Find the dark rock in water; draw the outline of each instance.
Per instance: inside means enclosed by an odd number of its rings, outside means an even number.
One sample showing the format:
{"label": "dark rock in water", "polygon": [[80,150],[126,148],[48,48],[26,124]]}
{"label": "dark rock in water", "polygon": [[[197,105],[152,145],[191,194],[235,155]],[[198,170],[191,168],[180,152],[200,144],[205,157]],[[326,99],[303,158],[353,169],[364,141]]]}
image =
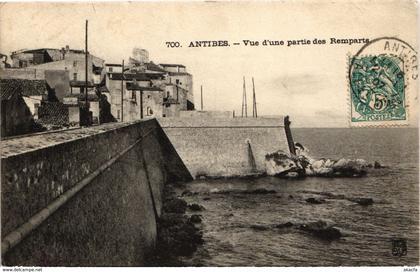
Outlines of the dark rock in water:
{"label": "dark rock in water", "polygon": [[310,197],[311,198],[307,198],[306,201],[307,202],[313,204],[321,204],[326,202],[325,200],[320,198],[316,198]]}
{"label": "dark rock in water", "polygon": [[279,224],[275,225],[275,228],[289,228],[293,226],[293,223],[289,222],[285,222],[287,223]]}
{"label": "dark rock in water", "polygon": [[239,194],[273,194],[278,193],[274,190],[270,190],[263,188],[256,188],[258,189],[250,190],[231,190],[215,191],[212,193],[219,194],[236,194],[237,197],[238,195]]}
{"label": "dark rock in water", "polygon": [[146,266],[184,266],[183,262],[177,256],[190,256],[196,251],[198,246],[204,243],[202,237],[203,235],[200,229],[193,224],[196,222],[201,221],[201,215],[194,215],[190,217],[186,216],[185,212],[188,205],[185,201],[176,197],[173,188],[170,186],[165,186],[163,193],[163,207],[161,216],[157,219],[157,229],[156,246],[154,250],[147,254],[146,259]]}
{"label": "dark rock in water", "polygon": [[291,195],[287,196],[290,198],[288,199],[292,199],[295,198]]}
{"label": "dark rock in water", "polygon": [[[183,218],[182,222],[178,222],[172,225],[168,222],[164,223],[160,221],[158,240],[157,247],[160,252],[163,256],[175,254],[181,256],[189,256],[196,250],[198,245],[203,243],[202,235],[198,228],[195,227],[193,223]],[[161,226],[170,226],[163,228]]]}
{"label": "dark rock in water", "polygon": [[163,211],[167,213],[185,213],[187,207],[187,203],[184,200],[176,198],[172,198],[174,199],[168,199],[164,202],[163,207]]}
{"label": "dark rock in water", "polygon": [[195,192],[191,192],[190,190],[186,190],[182,192],[181,196],[189,196],[196,195],[199,193]]}
{"label": "dark rock in water", "polygon": [[159,223],[160,227],[171,227],[175,225],[184,224],[184,223],[188,218],[186,215],[177,213],[162,213],[161,217],[159,219]]}
{"label": "dark rock in water", "polygon": [[342,236],[341,232],[337,228],[329,226],[327,226],[327,223],[323,221],[316,221],[318,222],[313,222],[306,224],[302,224],[297,228],[299,229],[312,234],[317,237],[326,240],[333,240],[338,239]]}
{"label": "dark rock in water", "polygon": [[364,176],[368,173],[366,172],[367,164],[365,160],[359,159],[354,160],[346,159],[343,158],[334,163],[332,167],[335,176],[354,177],[359,177]]}
{"label": "dark rock in water", "polygon": [[374,168],[377,169],[381,168],[385,168],[385,167],[381,165],[378,161],[375,161],[374,164]]}
{"label": "dark rock in water", "polygon": [[260,225],[252,225],[249,227],[255,230],[264,231],[269,229],[269,228],[268,226]]}
{"label": "dark rock in water", "polygon": [[354,199],[349,199],[352,201],[359,204],[359,205],[366,206],[372,205],[374,202],[372,198],[352,198]]}
{"label": "dark rock in water", "polygon": [[210,192],[216,194],[230,194],[234,192],[228,190],[224,190],[220,191],[217,190]]}
{"label": "dark rock in water", "polygon": [[326,228],[327,227],[327,223],[323,221],[319,220],[319,221],[307,223],[308,224],[300,224],[298,228],[302,230],[309,231],[313,230],[318,229]]}
{"label": "dark rock in water", "polygon": [[202,206],[198,204],[194,204],[196,203],[192,204],[189,204],[188,207],[191,211],[202,211],[206,209]]}
{"label": "dark rock in water", "polygon": [[342,235],[340,231],[336,228],[330,226],[324,229],[314,230],[313,233],[316,236],[323,239],[328,240],[335,240],[341,238]]}
{"label": "dark rock in water", "polygon": [[257,189],[248,191],[245,191],[246,194],[274,194],[277,192],[274,190],[269,190],[262,188]]}
{"label": "dark rock in water", "polygon": [[190,221],[190,222],[195,223],[200,223],[202,222],[201,215],[199,215],[193,214],[192,216],[191,214]]}
{"label": "dark rock in water", "polygon": [[211,200],[211,198],[210,197],[206,197],[202,199],[205,201]]}

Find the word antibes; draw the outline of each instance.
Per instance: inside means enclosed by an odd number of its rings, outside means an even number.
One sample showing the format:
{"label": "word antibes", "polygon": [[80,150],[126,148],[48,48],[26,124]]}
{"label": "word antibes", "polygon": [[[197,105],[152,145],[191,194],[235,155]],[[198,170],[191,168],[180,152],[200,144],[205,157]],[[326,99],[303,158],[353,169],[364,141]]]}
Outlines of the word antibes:
{"label": "word antibes", "polygon": [[[226,40],[206,40],[202,41],[192,41],[188,43],[188,47],[223,47],[230,46],[229,42]],[[167,49],[168,48],[175,48],[182,47],[182,46],[179,42],[175,41],[176,42],[166,42]]]}

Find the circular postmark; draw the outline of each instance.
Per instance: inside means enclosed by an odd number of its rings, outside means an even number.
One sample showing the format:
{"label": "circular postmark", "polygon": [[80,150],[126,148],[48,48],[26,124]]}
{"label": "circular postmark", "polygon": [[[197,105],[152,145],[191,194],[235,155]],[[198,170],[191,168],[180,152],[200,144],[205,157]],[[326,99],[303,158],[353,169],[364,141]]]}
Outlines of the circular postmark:
{"label": "circular postmark", "polygon": [[372,124],[399,125],[408,123],[407,98],[408,86],[410,86],[410,82],[417,80],[418,76],[418,64],[417,53],[412,46],[400,39],[392,37],[385,37],[372,40],[363,46],[355,55],[350,57],[348,74],[351,108],[351,124],[354,125]]}

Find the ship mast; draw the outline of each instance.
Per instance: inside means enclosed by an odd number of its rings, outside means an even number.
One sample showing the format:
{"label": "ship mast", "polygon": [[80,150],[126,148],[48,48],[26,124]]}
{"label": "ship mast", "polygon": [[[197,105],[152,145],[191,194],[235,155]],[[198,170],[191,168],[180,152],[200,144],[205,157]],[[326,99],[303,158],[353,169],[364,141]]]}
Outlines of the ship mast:
{"label": "ship mast", "polygon": [[242,109],[242,117],[244,117],[244,113],[246,118],[247,116],[247,103],[246,92],[245,77],[243,77],[243,92]]}
{"label": "ship mast", "polygon": [[257,118],[257,113],[256,98],[255,87],[254,83],[254,79],[252,76],[253,92],[253,117]]}

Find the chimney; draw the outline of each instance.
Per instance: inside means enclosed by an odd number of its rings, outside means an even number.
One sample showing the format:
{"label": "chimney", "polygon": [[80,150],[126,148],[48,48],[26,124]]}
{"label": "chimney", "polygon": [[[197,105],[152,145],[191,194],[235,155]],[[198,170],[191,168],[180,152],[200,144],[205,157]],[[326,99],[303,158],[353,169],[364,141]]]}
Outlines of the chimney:
{"label": "chimney", "polygon": [[70,49],[68,44],[67,46],[66,44],[66,47],[65,48],[67,53],[68,53]]}

